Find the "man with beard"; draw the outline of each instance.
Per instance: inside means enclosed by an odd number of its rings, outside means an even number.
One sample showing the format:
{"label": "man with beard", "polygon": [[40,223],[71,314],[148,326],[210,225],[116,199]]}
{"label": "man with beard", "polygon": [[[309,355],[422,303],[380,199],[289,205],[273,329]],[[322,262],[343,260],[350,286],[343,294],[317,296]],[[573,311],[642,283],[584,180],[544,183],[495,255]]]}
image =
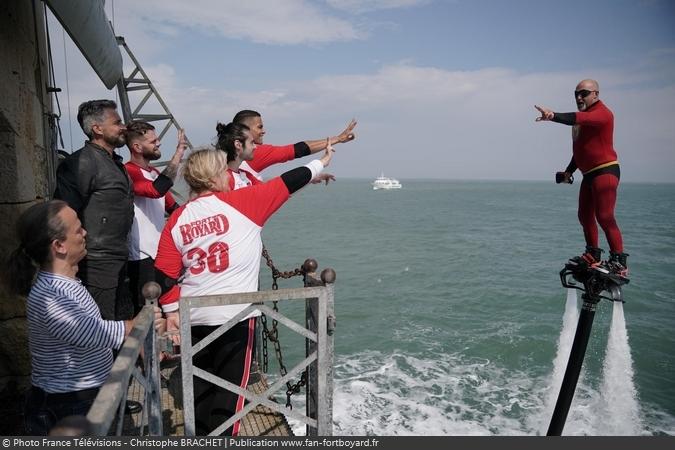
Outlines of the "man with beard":
{"label": "man with beard", "polygon": [[558,182],[571,183],[573,173],[578,167],[584,175],[579,193],[578,218],[582,226],[586,242],[586,251],[578,258],[591,266],[600,265],[602,251],[598,245],[598,222],[606,235],[610,250],[610,257],[606,264],[611,271],[623,277],[628,275],[627,259],[629,255],[624,253],[622,236],[614,215],[620,172],[617,154],[613,146],[614,116],[607,106],[599,99],[599,86],[597,81],[590,79],[584,79],[577,85],[574,95],[579,112],[557,113],[545,107],[534,105],[541,114],[535,121],[552,121],[572,126],[573,146],[573,156],[565,171],[557,174]]}
{"label": "man with beard", "polygon": [[70,155],[61,163],[57,171],[57,186],[53,198],[65,200],[77,214],[87,234],[87,256],[80,261],[77,275],[97,303],[103,320],[126,320],[131,318],[133,311],[125,285],[128,238],[133,220],[133,194],[131,182],[120,157],[113,151],[126,143],[125,126],[116,110],[117,104],[110,100],[91,100],[79,105],[77,120],[88,139],[83,147]]}
{"label": "man with beard", "polygon": [[179,130],[176,151],[162,172],[150,165],[150,161],[156,161],[161,157],[160,140],[153,125],[142,121],[135,121],[127,124],[127,144],[132,158],[125,165],[133,184],[134,200],[134,219],[129,242],[129,254],[128,271],[131,297],[136,311],[140,311],[144,304],[142,288],[147,282],[154,281],[154,260],[156,256],[160,235],[165,223],[165,214],[169,214],[179,206],[170,191],[176,177],[181,159],[188,145],[183,130]]}

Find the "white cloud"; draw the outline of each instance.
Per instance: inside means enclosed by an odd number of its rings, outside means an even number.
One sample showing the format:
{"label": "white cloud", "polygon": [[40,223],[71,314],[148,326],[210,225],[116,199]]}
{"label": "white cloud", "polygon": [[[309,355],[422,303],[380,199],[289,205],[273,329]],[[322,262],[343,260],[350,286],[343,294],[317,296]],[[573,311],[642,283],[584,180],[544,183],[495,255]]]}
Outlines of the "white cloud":
{"label": "white cloud", "polygon": [[389,9],[394,9],[410,7],[430,3],[431,0],[326,0],[329,5],[336,9],[356,14],[358,14],[380,10]]}
{"label": "white cloud", "polygon": [[313,44],[360,39],[365,34],[348,21],[329,15],[310,0],[276,0],[272,2],[264,0],[248,0],[239,2],[215,0],[202,0],[198,2],[187,2],[183,0],[147,0],[140,2],[133,0],[118,0],[116,5],[118,30],[144,35],[146,39],[155,40],[161,39],[160,33],[173,35],[186,32],[215,35],[267,44]]}

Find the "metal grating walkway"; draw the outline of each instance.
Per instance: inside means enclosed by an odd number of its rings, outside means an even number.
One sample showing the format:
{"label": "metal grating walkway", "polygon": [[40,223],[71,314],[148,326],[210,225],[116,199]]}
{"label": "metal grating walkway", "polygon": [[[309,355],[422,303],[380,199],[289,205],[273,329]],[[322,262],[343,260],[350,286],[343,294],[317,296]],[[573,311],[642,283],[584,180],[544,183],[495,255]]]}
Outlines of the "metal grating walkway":
{"label": "metal grating walkway", "polygon": [[[181,391],[182,387],[180,365],[174,364],[169,367],[162,368],[161,372],[162,382],[162,406],[163,434],[168,435],[184,435],[184,423]],[[293,432],[284,416],[259,404],[255,409],[244,417],[240,431],[240,436],[293,436]],[[140,435],[139,430],[142,414],[125,415],[123,433],[125,435]],[[128,400],[143,402],[144,389],[135,379],[128,390]],[[253,384],[249,384],[248,389],[257,394],[263,393],[268,387],[264,374],[259,373],[251,378],[260,380]],[[110,430],[116,429],[114,423]]]}

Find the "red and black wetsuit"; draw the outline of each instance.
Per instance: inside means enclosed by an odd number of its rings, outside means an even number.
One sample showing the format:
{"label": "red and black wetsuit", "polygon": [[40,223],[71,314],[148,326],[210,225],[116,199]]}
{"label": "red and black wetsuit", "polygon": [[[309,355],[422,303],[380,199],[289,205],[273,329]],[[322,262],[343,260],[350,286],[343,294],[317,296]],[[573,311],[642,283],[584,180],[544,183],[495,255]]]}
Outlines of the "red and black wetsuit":
{"label": "red and black wetsuit", "polygon": [[615,219],[614,212],[620,175],[619,165],[616,152],[613,147],[614,116],[602,101],[598,101],[584,111],[572,113],[555,113],[552,121],[575,126],[573,134],[573,157],[565,172],[573,173],[578,167],[584,175],[579,192],[578,218],[583,228],[587,246],[598,247],[598,234],[597,223],[599,223],[605,233],[611,251],[615,253],[623,253],[622,236]]}

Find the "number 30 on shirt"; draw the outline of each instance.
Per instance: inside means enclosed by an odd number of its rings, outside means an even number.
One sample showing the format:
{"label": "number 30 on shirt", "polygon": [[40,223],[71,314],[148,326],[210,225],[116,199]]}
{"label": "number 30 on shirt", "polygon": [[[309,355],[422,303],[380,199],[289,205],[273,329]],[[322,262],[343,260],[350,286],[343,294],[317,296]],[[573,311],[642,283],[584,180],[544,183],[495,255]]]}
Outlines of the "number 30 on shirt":
{"label": "number 30 on shirt", "polygon": [[194,275],[201,274],[206,268],[212,273],[219,273],[225,271],[229,265],[229,248],[227,244],[219,241],[214,243],[209,246],[207,251],[199,247],[192,248],[187,254],[187,257],[192,263],[189,270]]}

